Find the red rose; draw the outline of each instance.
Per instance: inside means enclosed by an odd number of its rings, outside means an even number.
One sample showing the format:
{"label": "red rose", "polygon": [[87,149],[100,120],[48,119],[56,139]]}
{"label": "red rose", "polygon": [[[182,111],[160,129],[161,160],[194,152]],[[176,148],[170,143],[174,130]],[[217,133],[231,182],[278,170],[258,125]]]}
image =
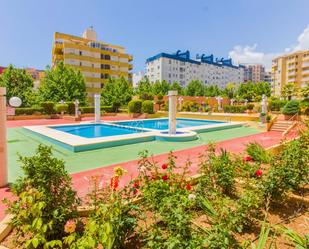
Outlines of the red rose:
{"label": "red rose", "polygon": [[119,185],[119,177],[118,176],[114,176],[111,178],[110,187],[114,190],[116,190]]}
{"label": "red rose", "polygon": [[134,189],[133,192],[135,195],[138,193],[138,189]]}
{"label": "red rose", "polygon": [[163,175],[165,176],[162,176],[162,180],[167,181],[168,180],[168,176],[167,175]]}
{"label": "red rose", "polygon": [[186,187],[186,188],[189,192],[192,188],[190,184],[187,184]]}
{"label": "red rose", "polygon": [[134,188],[139,188],[139,182],[137,181],[135,181],[133,185]]}
{"label": "red rose", "polygon": [[249,161],[253,161],[253,158],[250,156],[248,155],[244,157],[243,160],[245,162]]}
{"label": "red rose", "polygon": [[261,177],[263,173],[264,172],[260,169],[256,171],[255,174],[257,177]]}
{"label": "red rose", "polygon": [[168,167],[168,165],[166,164],[162,164],[161,168],[163,169],[167,169]]}

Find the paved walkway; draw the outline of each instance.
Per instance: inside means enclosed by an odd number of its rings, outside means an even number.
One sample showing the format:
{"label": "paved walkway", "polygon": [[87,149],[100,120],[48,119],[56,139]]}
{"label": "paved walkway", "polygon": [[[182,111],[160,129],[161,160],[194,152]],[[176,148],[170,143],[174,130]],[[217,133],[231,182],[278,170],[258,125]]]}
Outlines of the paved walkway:
{"label": "paved walkway", "polygon": [[[130,172],[122,178],[120,183],[122,186],[129,182],[133,178],[137,175],[137,164],[138,160],[132,160],[130,161],[116,164],[78,173],[72,175],[73,186],[77,191],[79,196],[83,197],[88,193],[89,189],[88,179],[92,176],[101,175],[103,181],[109,182],[110,178],[113,173],[113,168],[119,165]],[[271,131],[271,132],[260,133],[243,137],[226,140],[217,143],[217,148],[223,148],[230,152],[237,153],[243,152],[246,143],[256,141],[266,148],[274,145],[280,143],[282,137],[280,132]],[[174,154],[177,158],[177,165],[183,165],[189,159],[192,163],[191,169],[191,174],[196,174],[199,161],[199,155],[204,152],[207,146],[203,145],[204,146],[197,146],[192,148],[175,151]],[[52,124],[66,123],[59,120],[42,120],[30,121],[26,120],[24,121],[8,121],[8,125],[11,127],[15,127],[27,125]],[[156,155],[152,158],[157,162],[162,163],[167,161],[168,153]],[[0,193],[1,199],[6,198],[12,198],[11,194],[8,188],[0,188]],[[1,202],[0,207],[0,220],[5,216],[5,207]],[[120,118],[118,117],[110,117],[113,118]],[[119,117],[123,119],[125,117]]]}

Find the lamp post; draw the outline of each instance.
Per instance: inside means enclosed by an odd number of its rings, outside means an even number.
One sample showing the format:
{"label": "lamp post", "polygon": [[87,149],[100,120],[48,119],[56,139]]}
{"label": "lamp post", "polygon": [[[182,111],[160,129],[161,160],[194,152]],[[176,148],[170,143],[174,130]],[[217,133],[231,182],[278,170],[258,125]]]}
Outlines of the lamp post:
{"label": "lamp post", "polygon": [[79,101],[77,98],[74,102],[75,106],[75,118],[78,119],[79,117]]}
{"label": "lamp post", "polygon": [[100,94],[96,94],[94,95],[95,105],[95,123],[99,123],[101,120],[101,115],[100,111],[101,113],[100,106],[100,99],[101,95]]}
{"label": "lamp post", "polygon": [[[63,117],[64,113],[64,111],[62,107],[61,109],[61,117]],[[65,102],[66,101],[62,100],[60,102],[61,105],[65,104]]]}
{"label": "lamp post", "polygon": [[[0,187],[5,187],[8,183],[8,171],[7,158],[7,154],[6,127],[6,96],[6,88],[0,87]],[[9,100],[9,104],[13,107],[19,107],[22,103],[21,99],[17,97],[13,97]]]}
{"label": "lamp post", "polygon": [[176,121],[177,97],[178,92],[176,91],[168,91],[169,103],[169,135],[175,135],[176,133]]}
{"label": "lamp post", "polygon": [[3,187],[7,185],[7,172],[8,174],[7,165],[7,155],[6,134],[6,89],[1,87],[0,88],[0,187]]}

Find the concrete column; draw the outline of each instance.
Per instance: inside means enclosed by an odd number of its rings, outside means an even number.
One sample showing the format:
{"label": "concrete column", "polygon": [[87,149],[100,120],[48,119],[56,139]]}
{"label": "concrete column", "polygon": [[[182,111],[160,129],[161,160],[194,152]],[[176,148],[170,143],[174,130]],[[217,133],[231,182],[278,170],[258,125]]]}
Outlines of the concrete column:
{"label": "concrete column", "polygon": [[96,94],[94,95],[95,105],[95,122],[98,123],[101,121],[100,103],[100,99],[101,95],[100,94]]}
{"label": "concrete column", "polygon": [[172,135],[176,134],[176,120],[177,102],[177,98],[178,92],[176,91],[170,91],[168,92],[169,100],[169,134]]}
{"label": "concrete column", "polygon": [[8,175],[7,162],[7,151],[6,130],[6,89],[1,87],[0,88],[0,187],[6,186],[8,183],[8,179],[7,173]]}

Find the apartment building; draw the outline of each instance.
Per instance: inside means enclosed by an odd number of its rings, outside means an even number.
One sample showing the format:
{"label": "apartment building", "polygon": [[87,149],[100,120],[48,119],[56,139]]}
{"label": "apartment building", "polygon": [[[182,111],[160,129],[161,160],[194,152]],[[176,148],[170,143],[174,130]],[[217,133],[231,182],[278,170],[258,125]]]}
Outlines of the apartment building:
{"label": "apartment building", "polygon": [[246,65],[244,71],[244,81],[247,82],[252,82],[256,83],[258,82],[265,81],[265,74],[266,76],[265,68],[263,65],[259,64],[248,64],[250,65]]}
{"label": "apartment building", "polygon": [[197,55],[195,59],[191,59],[189,51],[184,52],[178,51],[175,54],[161,53],[147,59],[146,62],[146,72],[145,74],[151,82],[160,81],[164,80],[170,83],[177,81],[183,86],[185,86],[193,80],[199,80],[208,85],[216,85],[221,88],[224,88],[228,82],[240,83],[244,81],[244,67],[240,65],[238,66],[232,64],[232,60],[223,58],[215,60],[213,55],[205,56],[207,55]]}
{"label": "apartment building", "polygon": [[292,82],[296,84],[298,88],[305,87],[309,80],[309,49],[304,51],[299,51],[283,55],[272,60],[272,94],[274,95],[281,96],[282,90],[287,83]]}
{"label": "apartment building", "polygon": [[125,48],[120,46],[109,44],[101,41],[97,41],[97,35],[94,29],[91,27],[84,31],[82,37],[66,34],[56,32],[54,35],[54,40],[52,52],[52,64],[55,65],[60,61],[81,71],[85,78],[88,97],[92,101],[95,93],[100,93],[103,86],[108,80],[110,78],[118,78],[122,77],[132,82],[132,76],[131,71],[133,67],[131,63],[133,57],[125,52]]}

